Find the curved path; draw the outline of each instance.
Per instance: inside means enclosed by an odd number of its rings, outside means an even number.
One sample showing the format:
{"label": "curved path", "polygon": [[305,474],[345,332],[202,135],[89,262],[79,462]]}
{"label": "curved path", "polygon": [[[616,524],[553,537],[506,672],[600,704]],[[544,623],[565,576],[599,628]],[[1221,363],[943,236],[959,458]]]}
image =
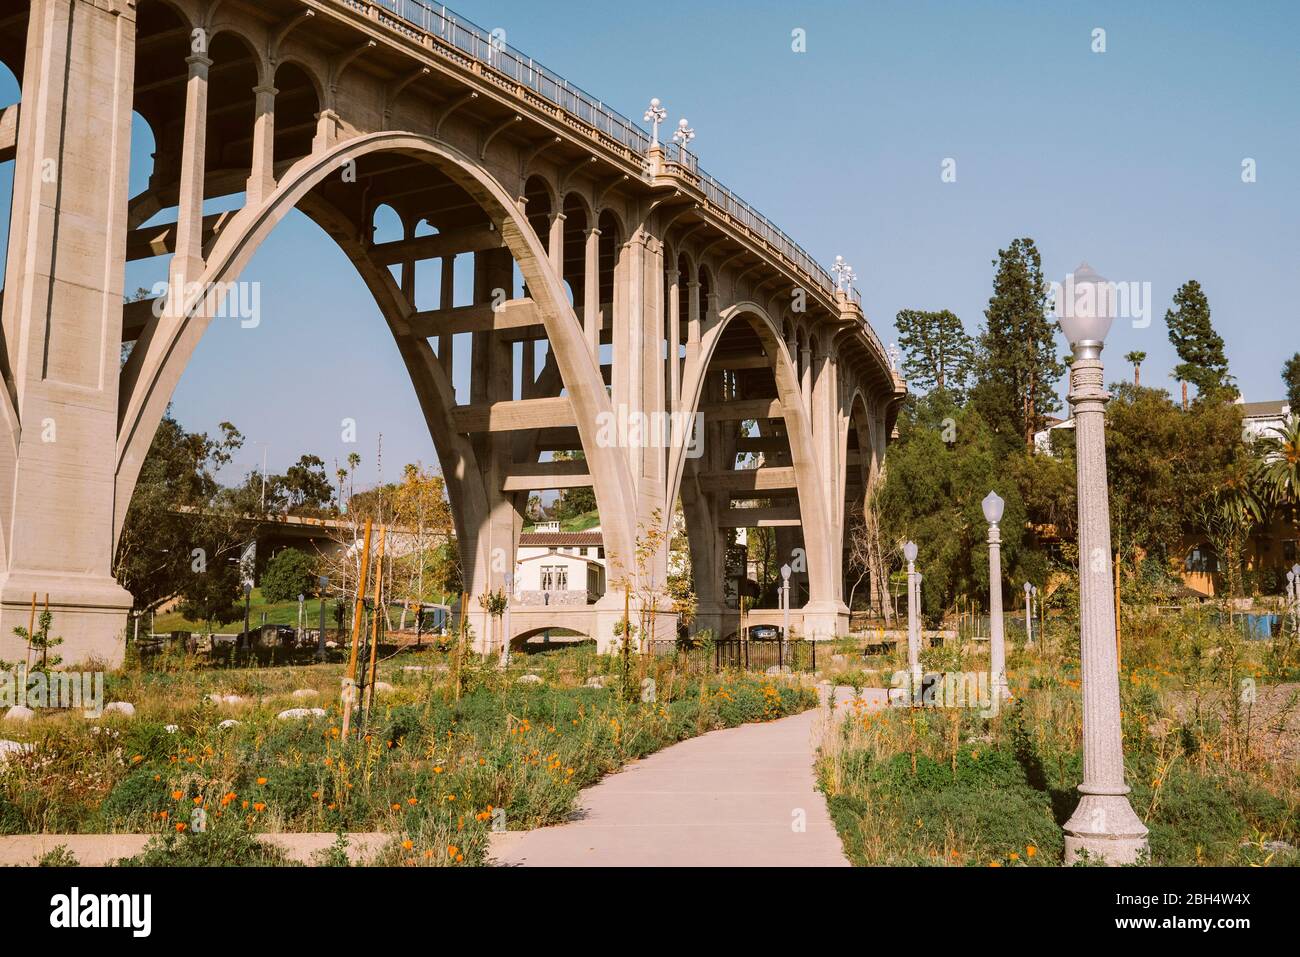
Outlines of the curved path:
{"label": "curved path", "polygon": [[[492,835],[491,855],[497,864],[533,866],[849,866],[823,798],[814,781],[814,735],[825,714],[824,707],[779,720],[715,731],[672,746],[636,762],[582,792],[572,821],[558,826]],[[837,701],[844,702],[852,691],[839,689]]]}

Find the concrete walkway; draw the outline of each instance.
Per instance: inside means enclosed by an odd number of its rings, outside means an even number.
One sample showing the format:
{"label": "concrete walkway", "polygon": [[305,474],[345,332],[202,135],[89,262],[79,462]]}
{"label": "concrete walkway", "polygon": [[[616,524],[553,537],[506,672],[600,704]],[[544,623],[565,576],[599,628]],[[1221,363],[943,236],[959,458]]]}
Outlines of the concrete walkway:
{"label": "concrete walkway", "polygon": [[[490,853],[497,864],[539,866],[849,866],[814,778],[814,734],[826,714],[824,707],[779,720],[717,731],[673,745],[625,768],[580,793],[575,819],[566,824],[529,831],[493,834]],[[851,695],[850,689],[838,689],[836,702],[842,705]]]}

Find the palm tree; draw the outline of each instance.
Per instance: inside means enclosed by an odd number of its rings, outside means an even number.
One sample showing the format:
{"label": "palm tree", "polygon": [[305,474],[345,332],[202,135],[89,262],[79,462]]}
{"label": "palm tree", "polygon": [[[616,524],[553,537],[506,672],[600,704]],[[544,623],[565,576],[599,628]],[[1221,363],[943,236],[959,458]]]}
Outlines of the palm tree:
{"label": "palm tree", "polygon": [[1254,529],[1266,523],[1269,505],[1254,471],[1248,471],[1228,477],[1197,509],[1198,523],[1218,556],[1227,597],[1242,597],[1244,591],[1243,570],[1248,542]]}
{"label": "palm tree", "polygon": [[1257,459],[1257,474],[1262,485],[1273,503],[1280,506],[1300,506],[1300,414],[1293,414],[1282,426],[1269,430],[1275,434],[1262,437],[1256,445]]}
{"label": "palm tree", "polygon": [[1140,386],[1140,367],[1147,357],[1146,353],[1142,351],[1130,351],[1124,358],[1134,366],[1134,386]]}

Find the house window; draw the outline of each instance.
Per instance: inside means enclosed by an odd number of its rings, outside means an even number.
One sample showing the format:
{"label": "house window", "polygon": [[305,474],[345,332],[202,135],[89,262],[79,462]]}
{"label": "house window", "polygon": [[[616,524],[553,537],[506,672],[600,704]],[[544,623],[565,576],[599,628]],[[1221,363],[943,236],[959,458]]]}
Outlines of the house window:
{"label": "house window", "polygon": [[1187,571],[1211,574],[1218,571],[1217,558],[1208,546],[1198,546],[1191,551],[1187,558],[1185,565]]}
{"label": "house window", "polygon": [[1284,563],[1293,563],[1297,561],[1298,547],[1300,544],[1297,540],[1292,539],[1282,541],[1282,555]]}
{"label": "house window", "polygon": [[541,591],[567,590],[567,566],[562,565],[558,566],[541,566]]}

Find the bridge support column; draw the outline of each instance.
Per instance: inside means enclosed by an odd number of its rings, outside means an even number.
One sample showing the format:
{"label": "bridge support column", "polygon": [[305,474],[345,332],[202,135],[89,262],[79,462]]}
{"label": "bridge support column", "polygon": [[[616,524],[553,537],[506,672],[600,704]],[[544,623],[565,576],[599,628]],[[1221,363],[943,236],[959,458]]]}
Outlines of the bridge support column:
{"label": "bridge support column", "polygon": [[584,232],[584,285],[583,318],[584,335],[592,354],[599,362],[602,317],[600,297],[599,256],[599,243],[601,231],[593,226]]}
{"label": "bridge support column", "polygon": [[279,91],[271,84],[255,86],[256,112],[254,132],[252,166],[246,188],[246,201],[249,206],[259,205],[275,190],[274,156],[275,97]]}
{"label": "bridge support column", "polygon": [[33,593],[42,606],[47,596],[65,667],[93,659],[112,667],[122,662],[130,595],[112,578],[115,459],[135,33],[134,7],[128,3],[80,0],[32,0],[23,81],[3,307],[9,434],[0,438],[7,446],[1,513],[6,564],[0,579],[0,659],[22,661],[26,646],[13,637],[13,627],[28,624]]}
{"label": "bridge support column", "polygon": [[[488,432],[473,436],[487,507],[485,519],[473,535],[474,539],[462,545],[462,557],[472,551],[475,560],[467,564],[466,585],[470,595],[475,650],[483,654],[498,653],[505,638],[501,619],[495,622],[479,601],[484,594],[506,589],[506,575],[513,575],[519,534],[522,530],[523,516],[518,495],[501,491],[512,461],[512,445],[510,432]],[[489,331],[473,332],[470,392],[472,402],[500,402],[512,399],[513,385],[511,344]],[[474,301],[491,302],[496,289],[504,289],[508,298],[513,297],[513,261],[508,250],[491,250],[474,254]]]}

